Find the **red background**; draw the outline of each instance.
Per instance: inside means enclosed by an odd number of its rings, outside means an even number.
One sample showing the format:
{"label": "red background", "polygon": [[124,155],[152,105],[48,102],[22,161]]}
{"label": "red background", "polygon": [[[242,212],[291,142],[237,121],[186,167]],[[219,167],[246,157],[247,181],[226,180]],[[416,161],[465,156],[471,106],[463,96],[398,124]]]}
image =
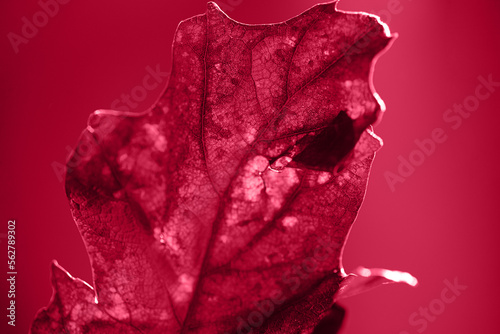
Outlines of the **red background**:
{"label": "red background", "polygon": [[[425,333],[498,333],[499,297],[498,190],[500,186],[497,157],[500,87],[455,131],[442,120],[444,111],[474,93],[480,75],[500,82],[500,2],[491,0],[464,1],[400,0],[400,7],[393,8],[389,0],[343,0],[339,9],[368,11],[376,14],[391,8],[394,14],[382,16],[399,38],[377,64],[374,79],[375,87],[387,105],[387,113],[375,130],[386,142],[375,161],[365,202],[349,238],[344,257],[345,271],[350,272],[359,265],[409,271],[420,280],[418,288],[399,285],[386,286],[346,300],[347,316],[342,333],[418,333],[409,322],[410,315],[439,298],[446,278],[468,288],[427,326]],[[141,84],[148,65],[166,71],[170,69],[172,37],[179,21],[205,11],[205,1],[105,1],[71,1],[59,7],[59,12],[15,53],[7,37],[8,32],[21,33],[24,15],[30,20],[41,8],[37,1],[2,2],[0,6],[2,99],[0,131],[1,233],[6,233],[8,219],[17,220],[17,327],[6,327],[7,286],[2,278],[0,326],[10,333],[26,333],[37,310],[48,304],[52,292],[49,277],[49,264],[54,258],[74,276],[91,283],[90,265],[81,239],[71,217],[63,186],[52,167],[53,162],[65,163],[68,146],[73,147],[91,112],[99,108],[110,108],[112,101]],[[222,0],[234,6],[226,12],[235,19],[247,23],[266,23],[282,21],[298,14],[317,2],[310,0]],[[393,193],[384,176],[385,171],[397,172],[399,155],[407,158],[416,149],[415,140],[428,138],[435,127],[443,128],[447,138],[404,183],[397,183]],[[135,110],[144,110],[162,93],[166,82],[148,95]],[[0,239],[2,254],[6,246],[5,239]]]}

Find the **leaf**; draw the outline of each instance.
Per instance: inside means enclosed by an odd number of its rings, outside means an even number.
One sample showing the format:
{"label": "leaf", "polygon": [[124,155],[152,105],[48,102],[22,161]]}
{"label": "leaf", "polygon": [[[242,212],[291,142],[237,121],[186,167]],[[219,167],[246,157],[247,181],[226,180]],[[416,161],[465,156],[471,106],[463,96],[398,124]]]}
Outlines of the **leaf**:
{"label": "leaf", "polygon": [[101,110],[93,114],[68,165],[66,188],[73,216],[88,250],[93,271],[93,288],[70,275],[55,262],[52,267],[54,294],[49,306],[39,312],[32,326],[32,333],[218,333],[311,333],[319,323],[316,333],[324,332],[328,326],[340,327],[343,311],[333,303],[344,276],[340,260],[342,247],[363,199],[372,160],[382,141],[371,132],[371,125],[380,120],[383,110],[370,84],[374,59],[393,40],[388,29],[377,17],[361,13],[348,13],[336,10],[336,2],[318,5],[283,23],[264,25],[246,25],[231,20],[211,1],[206,13],[180,22],[173,45],[173,66],[167,90],[153,107],[140,114]]}

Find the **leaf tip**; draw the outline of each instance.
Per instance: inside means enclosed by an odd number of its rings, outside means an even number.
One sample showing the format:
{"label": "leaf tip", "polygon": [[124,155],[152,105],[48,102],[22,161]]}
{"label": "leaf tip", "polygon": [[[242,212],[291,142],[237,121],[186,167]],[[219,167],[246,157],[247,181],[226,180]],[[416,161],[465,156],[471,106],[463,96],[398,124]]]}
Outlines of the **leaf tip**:
{"label": "leaf tip", "polygon": [[391,283],[405,283],[413,287],[418,286],[418,279],[406,272],[377,268],[368,268],[360,267],[355,270],[356,274],[350,274],[344,277],[336,297],[336,301],[350,297],[373,289],[379,286]]}
{"label": "leaf tip", "polygon": [[382,277],[386,279],[388,283],[392,282],[399,283],[405,283],[415,288],[418,284],[418,279],[407,272],[404,272],[379,268],[374,268],[370,269],[362,267],[357,269],[358,274],[363,277]]}
{"label": "leaf tip", "polygon": [[214,11],[218,12],[222,12],[221,8],[217,5],[218,4],[212,1],[208,1],[210,2],[207,2],[207,11],[210,12]]}

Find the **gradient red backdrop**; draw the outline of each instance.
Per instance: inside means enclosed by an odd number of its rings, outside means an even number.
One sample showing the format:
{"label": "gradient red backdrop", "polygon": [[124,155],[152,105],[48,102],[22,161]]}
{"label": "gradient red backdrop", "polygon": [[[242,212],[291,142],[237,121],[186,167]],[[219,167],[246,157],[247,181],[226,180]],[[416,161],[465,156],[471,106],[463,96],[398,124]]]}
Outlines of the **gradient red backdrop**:
{"label": "gradient red backdrop", "polygon": [[[497,154],[500,95],[499,86],[455,129],[442,118],[453,104],[470,103],[481,76],[500,83],[500,2],[492,0],[439,0],[342,0],[338,7],[344,10],[361,10],[380,15],[399,36],[390,50],[378,60],[374,78],[375,87],[387,106],[387,113],[374,131],[384,139],[385,145],[375,159],[366,199],[347,243],[344,260],[347,273],[359,266],[405,270],[419,278],[420,285],[416,288],[400,285],[385,286],[344,301],[347,312],[342,334],[417,333],[422,325],[416,326],[408,319],[422,308],[437,307],[447,279],[468,287],[439,314],[427,322],[424,333],[497,333],[500,291],[498,281],[499,228],[498,191],[500,184]],[[45,22],[39,13],[45,1],[3,1],[0,5],[2,95],[0,133],[1,198],[0,247],[5,264],[0,267],[6,272],[6,232],[8,219],[17,219],[17,320],[15,329],[6,325],[7,287],[2,277],[0,327],[2,333],[26,333],[37,310],[48,304],[52,292],[49,277],[50,261],[55,259],[74,276],[92,282],[90,267],[83,243],[71,217],[62,182],[53,167],[64,163],[69,149],[73,147],[91,112],[99,108],[110,108],[114,100],[141,84],[148,66],[166,71],[170,69],[172,37],[179,21],[205,11],[206,1],[62,1],[57,12]],[[316,3],[312,0],[220,0],[219,4],[234,19],[247,23],[268,23],[282,21],[298,14]],[[387,172],[397,173],[400,156],[407,159],[419,149],[415,141],[430,138],[434,128],[442,128],[446,139],[408,176],[391,186],[387,181]],[[25,20],[33,22],[34,15],[40,27],[22,42],[11,42],[14,33],[22,37]],[[132,110],[144,110],[160,95],[167,82],[163,82]]]}

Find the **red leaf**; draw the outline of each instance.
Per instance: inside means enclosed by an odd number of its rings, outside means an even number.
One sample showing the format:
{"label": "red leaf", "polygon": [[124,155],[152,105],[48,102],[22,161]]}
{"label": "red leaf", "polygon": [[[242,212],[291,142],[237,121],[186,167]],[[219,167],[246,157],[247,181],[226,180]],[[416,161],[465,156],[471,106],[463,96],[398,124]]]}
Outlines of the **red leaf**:
{"label": "red leaf", "polygon": [[245,25],[231,20],[213,3],[208,4],[207,13],[181,22],[175,35],[172,72],[166,92],[151,109],[139,114],[100,110],[92,115],[79,143],[89,152],[84,157],[74,154],[68,165],[73,167],[66,177],[66,188],[73,215],[90,255],[94,278],[94,289],[53,264],[54,295],[49,307],[40,311],[32,326],[32,333],[52,333],[65,330],[74,333],[310,333],[324,317],[316,332],[324,332],[325,324],[339,327],[344,313],[332,304],[344,276],[340,262],[341,248],[362,201],[372,159],[381,142],[369,129],[381,117],[382,109],[371,85],[371,74],[374,58],[392,41],[388,29],[373,15],[337,11],[334,2],[317,6],[283,23],[268,25]]}

